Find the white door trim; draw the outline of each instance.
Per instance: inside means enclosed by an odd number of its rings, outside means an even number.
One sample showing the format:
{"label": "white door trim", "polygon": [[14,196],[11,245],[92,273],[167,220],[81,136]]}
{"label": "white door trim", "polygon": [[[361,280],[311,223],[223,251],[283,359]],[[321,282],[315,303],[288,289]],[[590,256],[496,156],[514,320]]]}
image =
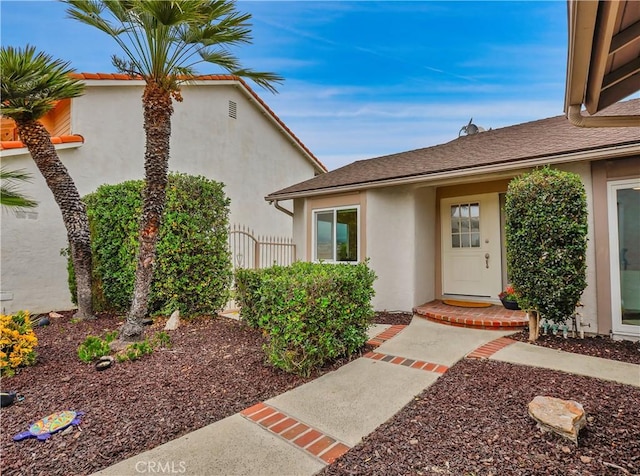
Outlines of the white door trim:
{"label": "white door trim", "polygon": [[618,230],[619,225],[618,220],[617,191],[619,190],[635,188],[640,186],[640,178],[611,181],[607,183],[607,195],[609,240],[610,262],[611,306],[612,331],[615,334],[640,338],[640,326],[626,325],[622,323],[622,310],[621,265]]}

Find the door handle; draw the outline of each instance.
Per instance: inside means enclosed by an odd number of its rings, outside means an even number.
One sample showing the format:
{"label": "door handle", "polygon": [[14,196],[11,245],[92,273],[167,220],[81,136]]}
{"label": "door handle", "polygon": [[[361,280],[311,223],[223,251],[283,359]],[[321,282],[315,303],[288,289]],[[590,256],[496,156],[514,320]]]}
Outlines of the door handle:
{"label": "door handle", "polygon": [[485,257],[486,268],[488,269],[489,267],[489,261],[490,255],[489,253],[485,253],[484,257]]}

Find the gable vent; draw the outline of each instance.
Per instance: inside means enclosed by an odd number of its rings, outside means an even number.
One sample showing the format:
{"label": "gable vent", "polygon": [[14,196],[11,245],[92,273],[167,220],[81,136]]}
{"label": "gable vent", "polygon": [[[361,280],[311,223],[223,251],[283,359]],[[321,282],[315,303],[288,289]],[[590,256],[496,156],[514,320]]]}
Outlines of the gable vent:
{"label": "gable vent", "polygon": [[236,119],[237,117],[237,106],[236,102],[230,100],[229,99],[228,104],[229,117]]}

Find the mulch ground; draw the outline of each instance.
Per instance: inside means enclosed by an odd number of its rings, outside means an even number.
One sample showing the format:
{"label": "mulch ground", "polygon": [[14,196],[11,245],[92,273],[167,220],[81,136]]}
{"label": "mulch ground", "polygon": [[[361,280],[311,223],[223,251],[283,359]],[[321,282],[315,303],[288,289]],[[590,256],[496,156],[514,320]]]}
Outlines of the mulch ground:
{"label": "mulch ground", "polygon": [[[78,475],[91,473],[235,413],[311,380],[277,371],[265,364],[261,334],[233,320],[204,318],[189,321],[171,334],[171,348],[158,350],[138,361],[117,364],[104,372],[95,372],[93,365],[80,362],[75,353],[88,334],[101,336],[122,324],[114,316],[102,316],[96,321],[73,323],[68,312],[62,318],[51,318],[51,325],[38,329],[38,364],[2,381],[2,391],[15,390],[25,399],[1,410],[0,456],[3,475]],[[465,360],[452,367],[436,383],[347,454],[325,470],[325,474],[454,474],[458,475],[547,474],[640,474],[640,389],[541,369],[524,368],[496,362]],[[538,393],[575,399],[583,403],[590,419],[577,448],[551,435],[541,435],[526,415],[526,404]],[[27,430],[31,422],[54,412],[67,409],[85,411],[81,425],[66,435],[56,434],[44,443],[31,439],[18,442],[11,441],[14,434]],[[411,313],[378,313],[374,322],[388,324],[409,324]],[[634,361],[638,346],[612,352],[621,345],[607,340],[609,350],[621,360]],[[311,378],[347,363],[346,359],[325,368]],[[600,342],[591,352],[607,351]],[[160,320],[150,332],[161,330],[164,322]],[[588,353],[588,345],[582,342],[580,352]]]}
{"label": "mulch ground", "polygon": [[[544,475],[640,475],[640,388],[549,370],[515,365],[496,361],[465,359],[455,365],[391,419],[380,426],[357,446],[322,471],[320,475],[455,475],[459,476]],[[547,395],[583,403],[587,417],[587,426],[580,433],[578,447],[552,433],[542,433],[527,413],[527,404],[537,395]],[[549,335],[540,337],[536,345],[587,355],[640,364],[640,342],[614,341],[605,337],[578,339]],[[527,343],[528,331],[509,336]]]}
{"label": "mulch ground", "polygon": [[[118,329],[122,323],[115,316],[103,315],[98,320],[73,323],[70,312],[64,312],[62,318],[51,318],[51,325],[35,329],[39,341],[37,365],[24,369],[12,378],[2,378],[2,391],[13,390],[24,396],[23,400],[1,410],[0,458],[2,475],[74,475],[89,474],[238,412],[259,402],[269,399],[346,363],[346,359],[326,367],[310,378],[302,378],[276,370],[265,363],[262,335],[236,321],[224,318],[202,318],[185,322],[175,331],[171,332],[171,348],[158,350],[134,362],[117,363],[107,370],[97,372],[92,364],[82,363],[77,356],[77,349],[88,335],[104,336],[106,332]],[[55,434],[45,442],[29,439],[14,443],[13,436],[28,429],[31,423],[54,412],[64,410],[85,411],[80,426],[68,435]],[[157,321],[149,331],[152,335],[163,328],[166,319]]]}

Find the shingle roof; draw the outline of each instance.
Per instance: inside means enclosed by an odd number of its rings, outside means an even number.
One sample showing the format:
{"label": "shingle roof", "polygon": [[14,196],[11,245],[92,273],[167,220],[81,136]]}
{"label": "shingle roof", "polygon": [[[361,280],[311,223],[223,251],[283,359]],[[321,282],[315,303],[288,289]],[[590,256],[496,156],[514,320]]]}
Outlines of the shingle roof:
{"label": "shingle roof", "polygon": [[[300,147],[304,150],[320,170],[326,172],[327,168],[306,146],[285,124],[275,113],[248,84],[240,77],[233,75],[217,74],[219,75],[200,75],[189,79],[196,81],[235,81],[241,84],[247,93],[259,103],[267,112],[271,117],[291,138]],[[132,77],[126,74],[114,73],[74,73],[70,75],[76,79],[87,80],[142,80],[142,77]]]}
{"label": "shingle roof", "polygon": [[[559,162],[559,155],[593,150],[627,144],[640,144],[640,127],[614,128],[579,128],[570,124],[564,115],[549,118],[460,137],[444,144],[355,162],[330,172],[280,190],[267,196],[267,200],[298,196],[313,195],[344,187],[365,189],[377,183],[393,180],[427,178],[431,175],[487,166],[522,162],[526,160],[548,158]],[[615,104],[599,115],[640,114],[640,99]]]}

